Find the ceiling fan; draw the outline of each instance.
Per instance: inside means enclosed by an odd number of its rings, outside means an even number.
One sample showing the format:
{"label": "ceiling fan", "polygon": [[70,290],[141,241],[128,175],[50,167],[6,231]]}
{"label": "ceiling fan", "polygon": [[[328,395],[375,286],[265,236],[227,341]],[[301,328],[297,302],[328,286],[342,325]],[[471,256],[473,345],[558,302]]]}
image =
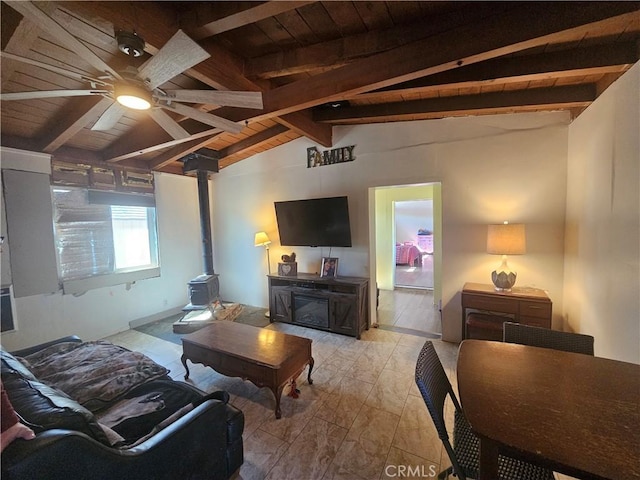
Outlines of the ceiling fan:
{"label": "ceiling fan", "polygon": [[[51,34],[64,45],[102,73],[98,76],[92,77],[32,59],[1,51],[1,57],[36,66],[88,83],[89,89],[12,92],[0,94],[0,101],[63,97],[101,95],[115,100],[93,124],[92,130],[104,131],[112,129],[128,109],[148,110],[151,117],[176,140],[188,138],[190,134],[164,110],[171,111],[230,133],[238,133],[243,129],[240,124],[186,105],[188,103],[263,109],[262,93],[247,91],[197,90],[179,89],[163,90],[159,86],[211,56],[182,31],[178,30],[158,52],[138,68],[130,66],[117,72],[70,33],[51,16],[31,2],[9,2],[12,7],[39,27]],[[116,30],[116,38],[120,50],[131,57],[142,56],[145,41],[134,33]]]}

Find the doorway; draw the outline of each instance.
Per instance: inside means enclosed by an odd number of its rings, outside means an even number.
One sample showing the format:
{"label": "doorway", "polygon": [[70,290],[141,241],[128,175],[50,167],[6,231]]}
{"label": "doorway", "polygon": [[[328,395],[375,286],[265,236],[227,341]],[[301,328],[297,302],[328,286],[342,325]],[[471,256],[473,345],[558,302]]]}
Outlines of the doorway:
{"label": "doorway", "polygon": [[426,289],[433,290],[434,285],[433,258],[434,251],[433,242],[433,198],[423,200],[406,200],[394,202],[395,268],[394,287],[405,288]]}
{"label": "doorway", "polygon": [[[441,332],[440,309],[442,294],[441,280],[442,260],[442,207],[441,184],[437,182],[424,184],[372,187],[369,192],[370,252],[370,265],[379,295],[372,297],[371,310],[375,322],[380,328],[403,329],[437,335]],[[420,285],[399,285],[409,281],[400,278],[396,263],[399,256],[396,243],[413,242],[420,252],[413,251],[412,259],[399,258],[406,263],[417,262],[411,265],[403,265],[404,270],[415,268],[414,272],[418,272],[418,263],[423,262],[419,272],[424,274],[422,265],[428,273],[428,280]],[[431,212],[422,216],[419,222],[409,227],[408,233],[403,234],[396,222],[396,204],[400,205],[404,202],[419,202],[430,201]],[[416,262],[416,257],[419,253],[420,259]]]}

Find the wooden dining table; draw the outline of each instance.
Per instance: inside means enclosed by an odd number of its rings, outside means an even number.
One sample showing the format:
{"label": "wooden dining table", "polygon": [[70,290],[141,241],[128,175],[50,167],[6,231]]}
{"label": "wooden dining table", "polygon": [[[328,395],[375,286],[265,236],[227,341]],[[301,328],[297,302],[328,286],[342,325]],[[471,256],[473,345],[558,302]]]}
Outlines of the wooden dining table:
{"label": "wooden dining table", "polygon": [[457,366],[458,389],[463,412],[475,434],[480,438],[480,480],[493,480],[497,479],[498,453],[505,453],[571,476],[584,479],[640,479],[640,365],[580,354],[508,343],[478,340],[465,340],[460,345]]}

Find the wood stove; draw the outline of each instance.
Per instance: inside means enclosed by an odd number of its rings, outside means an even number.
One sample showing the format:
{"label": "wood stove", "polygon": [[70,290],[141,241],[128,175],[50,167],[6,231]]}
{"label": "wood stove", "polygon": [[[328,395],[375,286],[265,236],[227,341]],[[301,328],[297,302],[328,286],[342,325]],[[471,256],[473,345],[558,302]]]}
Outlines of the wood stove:
{"label": "wood stove", "polygon": [[217,152],[210,149],[202,148],[188,155],[183,159],[184,163],[183,169],[185,173],[195,172],[197,177],[200,218],[204,268],[204,273],[188,282],[188,287],[190,303],[183,310],[196,310],[208,308],[219,300],[219,279],[213,268],[212,242],[210,222],[208,176],[210,172],[219,172],[217,156]]}
{"label": "wood stove", "polygon": [[205,274],[197,277],[188,282],[188,286],[190,303],[185,309],[207,308],[210,305],[219,299],[219,282],[217,273],[209,275]]}

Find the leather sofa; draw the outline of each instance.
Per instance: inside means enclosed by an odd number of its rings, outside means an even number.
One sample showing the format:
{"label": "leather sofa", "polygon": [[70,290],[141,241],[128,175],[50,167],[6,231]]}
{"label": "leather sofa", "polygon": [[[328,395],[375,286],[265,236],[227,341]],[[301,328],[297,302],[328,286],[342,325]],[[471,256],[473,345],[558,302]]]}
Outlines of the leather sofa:
{"label": "leather sofa", "polygon": [[[105,432],[111,431],[98,421],[109,407],[126,403],[122,396],[105,406],[100,413],[91,411],[61,390],[35,377],[28,367],[28,359],[50,347],[73,343],[82,343],[78,337],[68,337],[27,349],[9,353],[2,348],[2,381],[6,392],[19,418],[37,433],[33,440],[15,440],[2,453],[2,480],[20,479],[59,480],[79,479],[94,480],[133,479],[137,480],[180,479],[229,479],[243,463],[243,444],[244,414],[228,403],[229,395],[225,392],[205,393],[184,382],[172,380],[166,375],[148,381],[129,390],[126,395],[137,403],[136,391],[151,392],[161,391],[167,398],[182,398],[190,401],[149,431],[141,431],[139,441],[125,445],[114,443]],[[155,411],[145,417],[134,416],[128,424],[129,433],[146,418],[155,421],[162,412]]]}

